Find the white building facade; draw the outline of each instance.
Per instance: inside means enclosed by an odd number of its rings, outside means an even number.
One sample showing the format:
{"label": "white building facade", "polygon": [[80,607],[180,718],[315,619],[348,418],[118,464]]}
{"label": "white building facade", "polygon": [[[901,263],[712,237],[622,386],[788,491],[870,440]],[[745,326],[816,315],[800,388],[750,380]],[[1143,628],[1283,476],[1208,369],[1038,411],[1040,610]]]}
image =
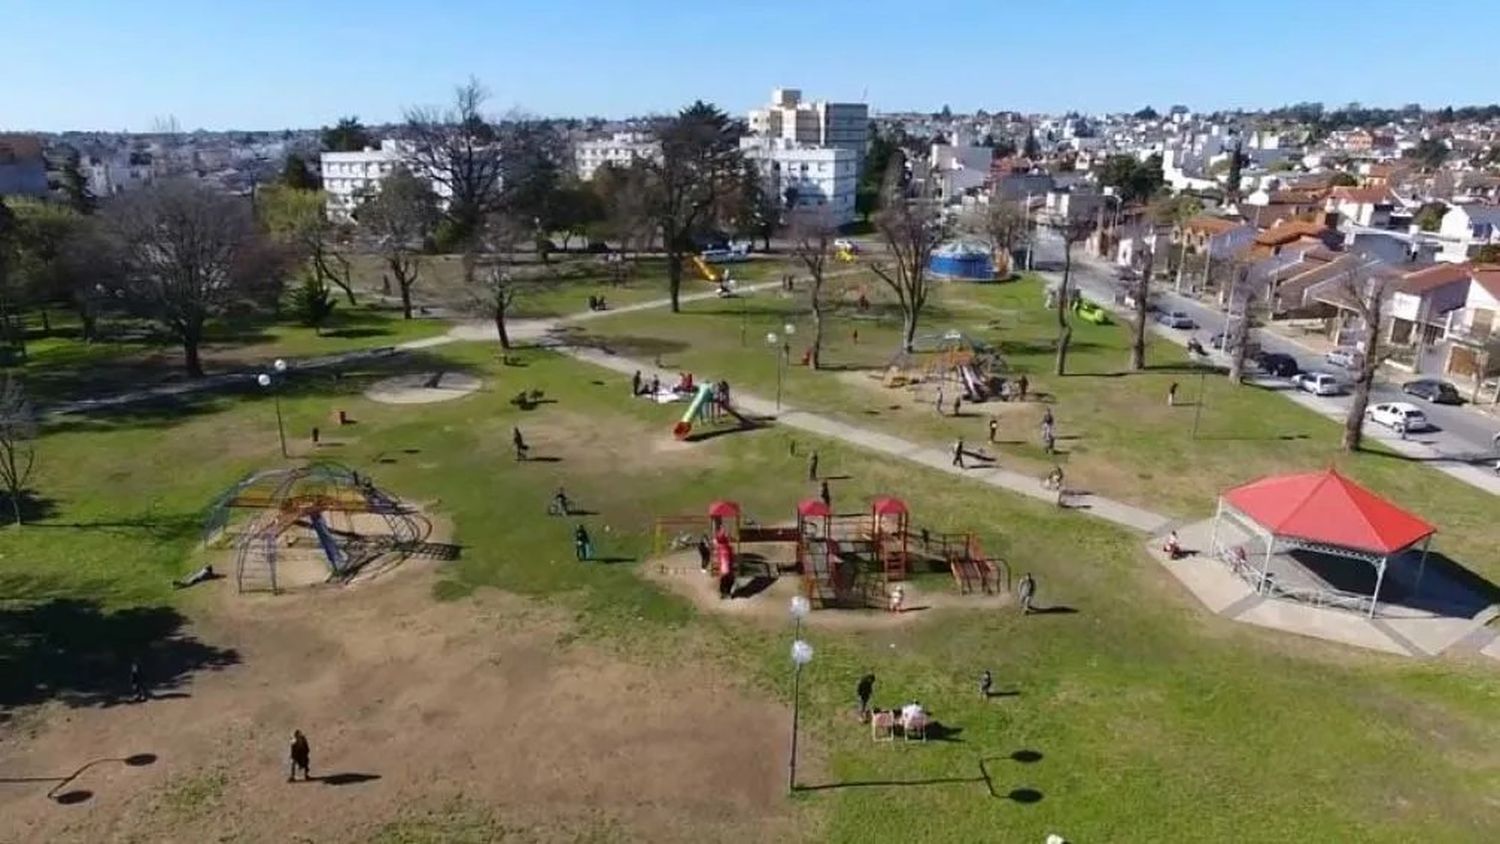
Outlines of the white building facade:
{"label": "white building facade", "polygon": [[803,102],[799,89],[775,88],[769,106],[748,111],[748,124],[750,133],[761,138],[778,139],[798,144],[838,148],[849,151],[855,156],[856,178],[863,161],[868,143],[869,109],[864,103]]}
{"label": "white building facade", "polygon": [[378,149],[367,147],[363,150],[351,152],[323,152],[320,157],[321,177],[326,199],[325,210],[329,220],[347,221],[363,197],[378,190],[379,185],[395,166],[401,162],[403,156],[399,143],[392,139],[384,139]]}
{"label": "white building facade", "polygon": [[781,198],[788,206],[798,208],[826,208],[830,219],[841,226],[855,220],[855,198],[858,180],[858,158],[847,148],[802,144],[782,138],[747,137],[741,140],[741,151],[747,161],[755,163],[760,172],[765,190]]}
{"label": "white building facade", "polygon": [[613,134],[610,138],[581,141],[575,145],[574,154],[576,170],[580,180],[591,180],[599,168],[608,163],[620,167],[627,167],[637,160],[644,159],[659,161],[661,154],[660,143],[646,133],[622,132]]}

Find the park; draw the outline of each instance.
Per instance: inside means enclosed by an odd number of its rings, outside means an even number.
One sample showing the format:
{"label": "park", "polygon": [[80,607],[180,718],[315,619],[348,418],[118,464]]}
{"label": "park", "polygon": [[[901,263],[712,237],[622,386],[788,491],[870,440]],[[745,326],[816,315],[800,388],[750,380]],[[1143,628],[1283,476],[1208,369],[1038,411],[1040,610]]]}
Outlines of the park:
{"label": "park", "polygon": [[[1,810],[16,840],[749,840],[1237,840],[1486,841],[1496,827],[1498,662],[1482,653],[1499,570],[1493,502],[1457,492],[1452,478],[1381,452],[1339,453],[1337,426],[1264,390],[1233,385],[1157,337],[1144,372],[1127,372],[1128,325],[1078,321],[1069,375],[1054,376],[1043,278],[935,284],[913,351],[901,351],[902,315],[861,260],[831,268],[818,321],[821,366],[804,366],[813,321],[801,265],[772,255],[737,266],[734,296],[706,278],[685,280],[680,313],[667,313],[662,262],[644,258],[628,280],[589,274],[595,256],[561,257],[579,273],[521,294],[503,351],[491,326],[447,310],[434,280],[420,320],[379,305],[377,271],[360,274],[369,303],[326,332],[275,325],[214,340],[204,354],[214,371],[258,371],[267,376],[44,414],[23,525],[0,529]],[[1360,595],[1354,610],[1289,594],[1295,554],[1333,551],[1336,541],[1256,544],[1260,532],[1296,515],[1266,514],[1256,481],[1331,470],[1349,501],[1393,509],[1419,524],[1392,549],[1348,564],[1392,570],[1383,593],[1362,574],[1328,574],[1325,594]],[[74,342],[61,332],[22,369],[44,409],[144,373],[163,351]],[[1424,582],[1457,584],[1475,602],[1450,637],[1404,573],[1433,531]],[[284,783],[284,747],[294,728],[312,741],[311,782]],[[1210,604],[1219,575],[1244,589],[1231,614]],[[857,710],[856,684],[873,674],[869,721]],[[1233,571],[1235,550],[1249,550],[1253,588]],[[138,665],[146,700],[132,703],[130,666]],[[1336,571],[1324,558],[1296,571]]]}

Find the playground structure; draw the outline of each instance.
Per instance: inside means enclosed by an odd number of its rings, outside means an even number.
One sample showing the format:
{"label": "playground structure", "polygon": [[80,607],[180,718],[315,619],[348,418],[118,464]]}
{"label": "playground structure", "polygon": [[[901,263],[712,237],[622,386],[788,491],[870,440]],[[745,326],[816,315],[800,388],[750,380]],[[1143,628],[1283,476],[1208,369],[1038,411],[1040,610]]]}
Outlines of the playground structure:
{"label": "playground structure", "polygon": [[724,271],[717,269],[712,266],[700,255],[692,255],[691,260],[694,267],[705,280],[710,282],[717,283],[723,281],[726,275]]}
{"label": "playground structure", "polygon": [[698,386],[684,414],[674,426],[672,431],[675,438],[682,440],[688,439],[693,433],[696,426],[704,423],[717,424],[727,417],[736,420],[740,427],[745,428],[757,427],[758,423],[737,411],[716,384],[703,384]]}
{"label": "playground structure", "polygon": [[[941,533],[912,527],[909,509],[902,499],[883,495],[872,500],[868,510],[854,513],[836,513],[819,498],[798,502],[794,523],[767,527],[745,518],[737,502],[722,500],[710,503],[706,516],[660,517],[654,524],[656,554],[678,548],[696,531],[710,537],[725,537],[733,551],[737,572],[767,577],[792,574],[800,578],[803,594],[818,608],[884,608],[893,585],[906,580],[921,566],[933,571],[948,568],[961,594],[996,594],[1009,590],[1009,569],[1003,561],[985,555],[973,533]],[[668,535],[681,538],[669,543]]]}
{"label": "playground structure", "polygon": [[[375,486],[372,480],[342,465],[327,461],[302,466],[261,471],[247,476],[220,495],[210,509],[202,534],[205,546],[224,536],[232,537],[235,579],[239,592],[262,591],[280,592],[286,585],[347,580],[375,561],[394,554],[400,560],[420,546],[431,527],[420,513]],[[238,511],[250,511],[253,515],[236,527],[232,524]]]}
{"label": "playground structure", "polygon": [[959,280],[982,281],[993,281],[997,276],[994,254],[989,247],[978,241],[961,239],[942,244],[934,250],[929,260],[928,269],[934,276]]}
{"label": "playground structure", "polygon": [[984,401],[998,394],[1002,379],[997,373],[1003,369],[1003,361],[993,347],[957,331],[950,331],[939,337],[918,339],[918,351],[898,353],[889,363],[881,382],[887,388],[930,386],[944,389],[946,395],[961,395],[969,402]]}

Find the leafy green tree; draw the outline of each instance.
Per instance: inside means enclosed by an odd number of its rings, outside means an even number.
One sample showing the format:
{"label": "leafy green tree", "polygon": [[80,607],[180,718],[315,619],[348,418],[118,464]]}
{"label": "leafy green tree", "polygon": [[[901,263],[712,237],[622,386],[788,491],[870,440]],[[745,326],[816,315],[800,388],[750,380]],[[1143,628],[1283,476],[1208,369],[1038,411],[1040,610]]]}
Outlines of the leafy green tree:
{"label": "leafy green tree", "polygon": [[314,175],[303,157],[296,153],[291,153],[286,156],[280,182],[290,189],[305,191],[318,191],[321,187],[318,178]]}
{"label": "leafy green tree", "polygon": [[454,246],[465,248],[480,236],[484,222],[489,215],[504,210],[506,204],[502,189],[502,143],[482,113],[489,94],[475,78],[455,89],[452,104],[445,109],[413,108],[406,112],[406,130],[414,170],[431,179],[448,201],[443,216],[443,240]]}
{"label": "leafy green tree", "polygon": [[12,199],[11,208],[13,233],[10,239],[9,260],[13,306],[30,306],[40,309],[44,332],[50,332],[49,304],[70,299],[70,286],[73,280],[65,260],[66,246],[82,227],[83,217],[69,205],[33,199]]}
{"label": "leafy green tree", "polygon": [[317,334],[321,335],[323,328],[333,313],[336,306],[330,288],[316,272],[304,272],[301,285],[293,291],[292,298],[293,312],[302,324],[314,328]]}
{"label": "leafy green tree", "polygon": [[1040,156],[1041,152],[1041,147],[1036,137],[1034,129],[1028,129],[1028,133],[1023,146],[1022,153],[1023,157],[1033,161],[1037,160]]}
{"label": "leafy green tree", "polygon": [[58,187],[67,205],[80,215],[89,215],[97,208],[97,200],[88,186],[88,181],[82,170],[80,153],[71,149],[59,168]]}
{"label": "leafy green tree", "polygon": [[323,149],[330,152],[351,152],[360,151],[368,146],[372,146],[372,140],[365,127],[361,124],[356,116],[347,116],[339,119],[335,126],[322,128],[321,138]]}
{"label": "leafy green tree", "polygon": [[544,230],[554,225],[554,204],[564,179],[564,164],[568,153],[564,137],[545,121],[529,119],[514,119],[505,123],[499,130],[501,186],[500,202],[507,216],[513,220],[532,223],[536,236],[544,236]]}
{"label": "leafy green tree", "polygon": [[1225,180],[1226,195],[1235,201],[1239,198],[1243,166],[1248,161],[1248,157],[1243,151],[1241,141],[1237,138],[1230,154],[1230,158]]}
{"label": "leafy green tree", "polygon": [[1434,232],[1440,228],[1442,218],[1448,207],[1442,202],[1429,202],[1423,204],[1413,217],[1413,221],[1421,231]]}
{"label": "leafy green tree", "polygon": [[379,191],[365,200],[356,214],[360,229],[380,254],[392,278],[396,281],[401,299],[404,319],[413,317],[412,289],[419,279],[419,255],[439,218],[436,195],[426,181],[415,176],[406,167],[394,167],[383,182]]}
{"label": "leafy green tree", "polygon": [[38,428],[35,410],[18,379],[6,372],[0,382],[0,485],[4,490],[9,501],[14,524],[20,526],[23,518],[22,501],[35,465],[35,442]]}
{"label": "leafy green tree", "polygon": [[1449,153],[1449,147],[1437,138],[1424,138],[1414,147],[1405,151],[1402,156],[1412,159],[1425,170],[1430,171],[1438,169],[1446,159]]}
{"label": "leafy green tree", "polygon": [[572,238],[585,236],[592,227],[606,219],[605,201],[589,185],[571,177],[564,180],[555,191],[550,203],[548,227],[562,234],[562,249],[567,250]]}
{"label": "leafy green tree", "polygon": [[1476,263],[1490,264],[1495,263],[1500,263],[1500,244],[1489,244],[1479,247],[1471,258]]}
{"label": "leafy green tree", "polygon": [[1115,188],[1123,201],[1127,202],[1148,200],[1165,184],[1160,155],[1153,155],[1143,162],[1131,154],[1110,155],[1100,166],[1097,176],[1101,185]]}
{"label": "leafy green tree", "polygon": [[1148,105],[1133,114],[1133,118],[1140,120],[1157,120],[1160,115],[1152,106]]}
{"label": "leafy green tree", "polygon": [[872,122],[870,126],[870,143],[856,192],[856,212],[863,218],[867,220],[877,209],[885,173],[893,154],[899,149],[899,145],[892,139],[880,131],[878,126]]}
{"label": "leafy green tree", "polygon": [[322,191],[297,189],[284,184],[274,184],[259,190],[256,208],[260,223],[272,238],[289,249],[295,258],[307,261],[321,283],[337,286],[343,293],[350,307],[358,304],[352,282],[352,269],[349,259],[338,246],[343,229],[327,219],[325,213],[325,195]]}
{"label": "leafy green tree", "polygon": [[694,248],[694,236],[707,227],[720,196],[741,180],[742,171],[736,127],[720,109],[702,101],[696,101],[674,117],[661,122],[656,129],[656,136],[661,145],[661,157],[644,163],[651,176],[651,216],[661,234],[663,248],[667,254],[669,291],[672,313],[680,312],[680,292],[684,259]]}
{"label": "leafy green tree", "polygon": [[1352,187],[1358,185],[1360,180],[1354,175],[1345,171],[1337,171],[1330,178],[1330,185],[1335,187],[1342,186]]}

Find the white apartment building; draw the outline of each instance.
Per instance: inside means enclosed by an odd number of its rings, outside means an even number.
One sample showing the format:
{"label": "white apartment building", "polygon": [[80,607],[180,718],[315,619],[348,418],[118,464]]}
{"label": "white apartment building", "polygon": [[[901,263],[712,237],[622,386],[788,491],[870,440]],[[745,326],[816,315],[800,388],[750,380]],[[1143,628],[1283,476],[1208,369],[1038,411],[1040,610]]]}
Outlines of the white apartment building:
{"label": "white apartment building", "polygon": [[399,142],[393,139],[384,139],[378,149],[369,147],[357,152],[323,152],[320,157],[322,182],[326,200],[326,214],[330,220],[346,221],[364,196],[378,189],[379,184],[403,158]]}
{"label": "white apartment building", "polygon": [[746,160],[756,163],[767,191],[800,208],[826,207],[832,220],[841,226],[855,220],[855,197],[858,179],[858,160],[852,151],[843,147],[802,144],[783,138],[748,137],[741,139],[741,151]]}
{"label": "white apartment building", "polygon": [[621,132],[613,134],[610,138],[581,141],[575,145],[574,154],[576,170],[580,180],[590,180],[602,165],[611,164],[621,167],[627,167],[639,159],[659,160],[661,153],[660,143],[647,133]]}
{"label": "white apartment building", "polygon": [[869,109],[864,103],[803,102],[799,89],[775,88],[768,107],[750,110],[748,117],[749,129],[752,135],[783,140],[798,144],[840,148],[852,152],[855,157],[856,177],[863,162],[868,141]]}

